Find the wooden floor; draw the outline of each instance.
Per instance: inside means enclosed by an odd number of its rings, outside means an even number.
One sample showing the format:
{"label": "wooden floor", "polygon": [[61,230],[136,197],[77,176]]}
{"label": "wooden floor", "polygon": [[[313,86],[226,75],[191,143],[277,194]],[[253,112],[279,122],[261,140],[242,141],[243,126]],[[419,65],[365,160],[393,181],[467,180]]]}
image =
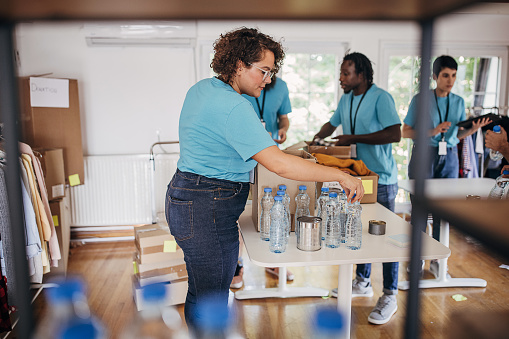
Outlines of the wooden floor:
{"label": "wooden floor", "polygon": [[[509,264],[509,260],[500,258],[486,251],[484,247],[451,228],[450,241],[452,252],[449,262],[449,272],[452,277],[473,277],[482,278],[487,281],[487,288],[445,288],[422,290],[420,316],[421,338],[448,338],[453,336],[450,332],[455,319],[453,312],[473,313],[479,311],[484,313],[493,311],[507,312],[509,308],[509,270],[498,267],[502,264]],[[121,331],[133,318],[136,312],[132,296],[131,276],[133,271],[132,256],[135,249],[134,244],[129,242],[87,244],[70,250],[69,272],[81,275],[88,284],[89,301],[93,311],[104,323],[110,331],[110,338],[118,338]],[[234,301],[234,306],[237,311],[238,331],[247,338],[313,338],[308,328],[308,322],[317,307],[336,304],[336,298],[291,298],[289,299],[265,299]],[[375,295],[371,298],[353,298],[352,303],[352,338],[403,338],[405,320],[407,292],[401,290],[398,295],[398,311],[390,322],[384,325],[370,325],[367,320],[368,315],[382,292],[382,264],[373,264],[372,279]],[[331,289],[337,286],[338,266],[315,266],[290,268],[296,277],[291,286],[313,286]],[[264,269],[251,263],[245,251],[243,255],[245,268],[244,278],[245,288],[277,286],[277,280],[265,273]],[[44,305],[45,301],[43,295],[35,301],[36,316],[40,321],[46,312]],[[406,263],[401,263],[399,277],[406,280]],[[460,294],[466,297],[466,301],[456,301],[451,297],[455,294]],[[426,263],[424,278],[430,278],[429,263]],[[183,304],[177,307],[183,317]]]}

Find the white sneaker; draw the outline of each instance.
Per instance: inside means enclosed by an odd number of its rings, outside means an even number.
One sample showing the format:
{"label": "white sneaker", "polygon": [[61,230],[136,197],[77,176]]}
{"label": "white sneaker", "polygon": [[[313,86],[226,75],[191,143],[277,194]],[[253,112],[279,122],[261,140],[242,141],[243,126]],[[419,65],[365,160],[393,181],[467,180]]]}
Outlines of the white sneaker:
{"label": "white sneaker", "polygon": [[[355,297],[371,297],[374,295],[372,287],[371,282],[362,282],[356,279],[355,278],[352,282],[352,298]],[[330,292],[333,297],[337,297],[338,290],[339,289],[335,288]]]}
{"label": "white sneaker", "polygon": [[383,294],[378,300],[376,305],[368,317],[368,321],[373,324],[383,324],[387,323],[396,312],[398,307],[397,304],[397,300],[395,295],[389,295]]}

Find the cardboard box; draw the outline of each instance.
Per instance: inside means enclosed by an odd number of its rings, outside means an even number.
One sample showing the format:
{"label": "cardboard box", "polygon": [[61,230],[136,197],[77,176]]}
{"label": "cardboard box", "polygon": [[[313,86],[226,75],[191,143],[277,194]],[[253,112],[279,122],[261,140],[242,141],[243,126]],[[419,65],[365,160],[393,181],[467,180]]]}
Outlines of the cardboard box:
{"label": "cardboard box", "polygon": [[154,224],[156,228],[152,229],[144,226],[145,229],[137,227],[135,230],[135,243],[140,263],[145,264],[154,263],[163,261],[172,260],[183,257],[183,253],[168,229],[159,228],[156,224]]}
{"label": "cardboard box", "polygon": [[[294,221],[294,216],[296,208],[295,197],[299,191],[298,187],[301,185],[307,185],[307,193],[310,198],[310,213],[313,214],[315,209],[316,193],[316,182],[303,182],[284,178],[270,171],[260,164],[258,164],[255,169],[255,181],[252,187],[252,210],[253,222],[258,232],[259,230],[259,219],[261,211],[260,205],[260,201],[263,196],[263,189],[267,187],[272,187],[272,195],[275,196],[279,185],[283,184],[287,186],[287,192],[290,196],[290,197],[291,228],[293,232],[295,228]],[[300,157],[311,162],[316,163],[316,159],[306,152],[302,150],[284,150],[285,153]]]}
{"label": "cardboard box", "polygon": [[[188,278],[175,281],[166,283],[166,297],[164,305],[168,306],[181,304],[185,303],[186,298],[187,294],[188,284]],[[139,285],[137,281],[133,277],[133,295],[136,306],[138,311],[146,309],[146,305],[143,299],[142,294],[142,286]]]}
{"label": "cardboard box", "polygon": [[189,277],[188,276],[186,266],[183,256],[177,259],[147,264],[142,264],[135,253],[133,261],[134,276],[141,287],[152,283],[173,281]]}
{"label": "cardboard box", "polygon": [[62,199],[50,202],[50,208],[53,220],[62,258],[59,261],[58,267],[51,267],[51,274],[66,274],[67,270],[70,245],[70,229],[71,219],[70,200],[68,192],[66,192],[66,196]]}
{"label": "cardboard box", "polygon": [[45,149],[36,149],[33,150],[41,154],[41,163],[48,195],[48,199],[50,201],[64,197],[65,193],[65,177],[64,164],[63,151],[61,148]]}
{"label": "cardboard box", "polygon": [[[377,191],[378,181],[379,175],[372,171],[368,171],[371,172],[366,176],[355,176],[362,180],[363,187],[365,192],[363,198],[361,199],[361,203],[373,203],[377,202]],[[338,182],[327,182],[323,183],[317,183],[317,191],[319,192],[323,186],[334,188],[339,188],[340,186]]]}
{"label": "cardboard box", "polygon": [[347,158],[347,159],[352,157],[352,146],[308,146],[307,148],[307,152],[311,154],[316,153],[329,155],[333,156],[337,158]]}
{"label": "cardboard box", "polygon": [[80,116],[78,86],[78,81],[74,79],[69,79],[69,107],[65,108],[49,107],[31,107],[31,97],[30,78],[21,78],[20,92],[22,100],[21,120],[22,136],[22,141],[34,148],[63,148],[65,178],[67,184],[73,186],[77,184],[83,184],[85,180],[84,171],[84,165]]}
{"label": "cardboard box", "polygon": [[[140,233],[148,231],[151,231],[163,229],[164,228],[160,226],[162,225],[156,224],[145,224],[147,225],[138,226],[134,226],[134,228],[135,236]],[[166,229],[168,229],[167,227]]]}

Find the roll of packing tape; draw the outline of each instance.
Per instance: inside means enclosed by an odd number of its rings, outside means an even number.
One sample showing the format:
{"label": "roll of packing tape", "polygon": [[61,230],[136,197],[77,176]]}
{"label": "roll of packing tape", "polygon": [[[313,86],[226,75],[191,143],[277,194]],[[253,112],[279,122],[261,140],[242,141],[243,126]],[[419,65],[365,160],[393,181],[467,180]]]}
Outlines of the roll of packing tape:
{"label": "roll of packing tape", "polygon": [[369,223],[369,234],[378,235],[384,235],[386,231],[386,222],[381,220],[370,220]]}

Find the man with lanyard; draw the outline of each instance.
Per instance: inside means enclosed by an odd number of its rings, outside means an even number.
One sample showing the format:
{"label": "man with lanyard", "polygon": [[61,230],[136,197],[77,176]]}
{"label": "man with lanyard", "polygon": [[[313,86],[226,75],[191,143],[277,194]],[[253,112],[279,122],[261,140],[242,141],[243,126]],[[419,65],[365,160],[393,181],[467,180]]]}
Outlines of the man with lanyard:
{"label": "man with lanyard", "polygon": [[[377,201],[394,212],[397,189],[397,170],[396,163],[392,155],[392,143],[401,141],[401,122],[398,116],[393,98],[389,93],[373,84],[373,69],[370,60],[364,55],[360,53],[352,53],[345,56],[341,65],[340,82],[345,94],[341,98],[337,108],[330,121],[324,124],[313,140],[317,138],[323,139],[331,135],[341,123],[343,130],[343,135],[336,136],[336,145],[346,145],[357,144],[357,158],[363,161],[369,169],[379,174]],[[397,288],[399,263],[383,263],[383,277],[384,293],[368,317],[369,322],[375,324],[383,324],[388,322],[397,310]],[[356,276],[352,284],[352,297],[373,297],[373,291],[370,280],[371,264],[358,264],[356,270]],[[337,289],[333,289],[332,295],[337,297]]]}
{"label": "man with lanyard", "polygon": [[289,95],[289,91],[286,82],[280,78],[274,77],[271,83],[266,86],[259,98],[255,98],[244,94],[243,96],[249,100],[253,106],[260,119],[265,126],[265,128],[271,135],[276,143],[282,144],[286,139],[290,123],[287,115],[292,111]]}
{"label": "man with lanyard", "polygon": [[[480,128],[490,123],[491,119],[485,118],[474,122],[472,128],[466,130],[457,128],[457,122],[466,120],[465,105],[463,98],[451,92],[456,79],[458,64],[451,56],[442,55],[433,62],[433,78],[436,82],[436,87],[430,97],[430,114],[433,128],[429,129],[431,165],[428,174],[428,178],[459,178],[459,160],[457,146],[460,140],[474,133]],[[415,134],[419,93],[411,101],[403,126],[402,137],[415,139]],[[416,163],[416,158],[413,151],[408,168],[408,177],[414,180],[416,167],[421,165]],[[439,241],[440,235],[439,220],[434,217],[433,238]],[[438,260],[432,260],[430,270],[436,277],[438,274]],[[414,144],[412,150],[416,150]]]}

